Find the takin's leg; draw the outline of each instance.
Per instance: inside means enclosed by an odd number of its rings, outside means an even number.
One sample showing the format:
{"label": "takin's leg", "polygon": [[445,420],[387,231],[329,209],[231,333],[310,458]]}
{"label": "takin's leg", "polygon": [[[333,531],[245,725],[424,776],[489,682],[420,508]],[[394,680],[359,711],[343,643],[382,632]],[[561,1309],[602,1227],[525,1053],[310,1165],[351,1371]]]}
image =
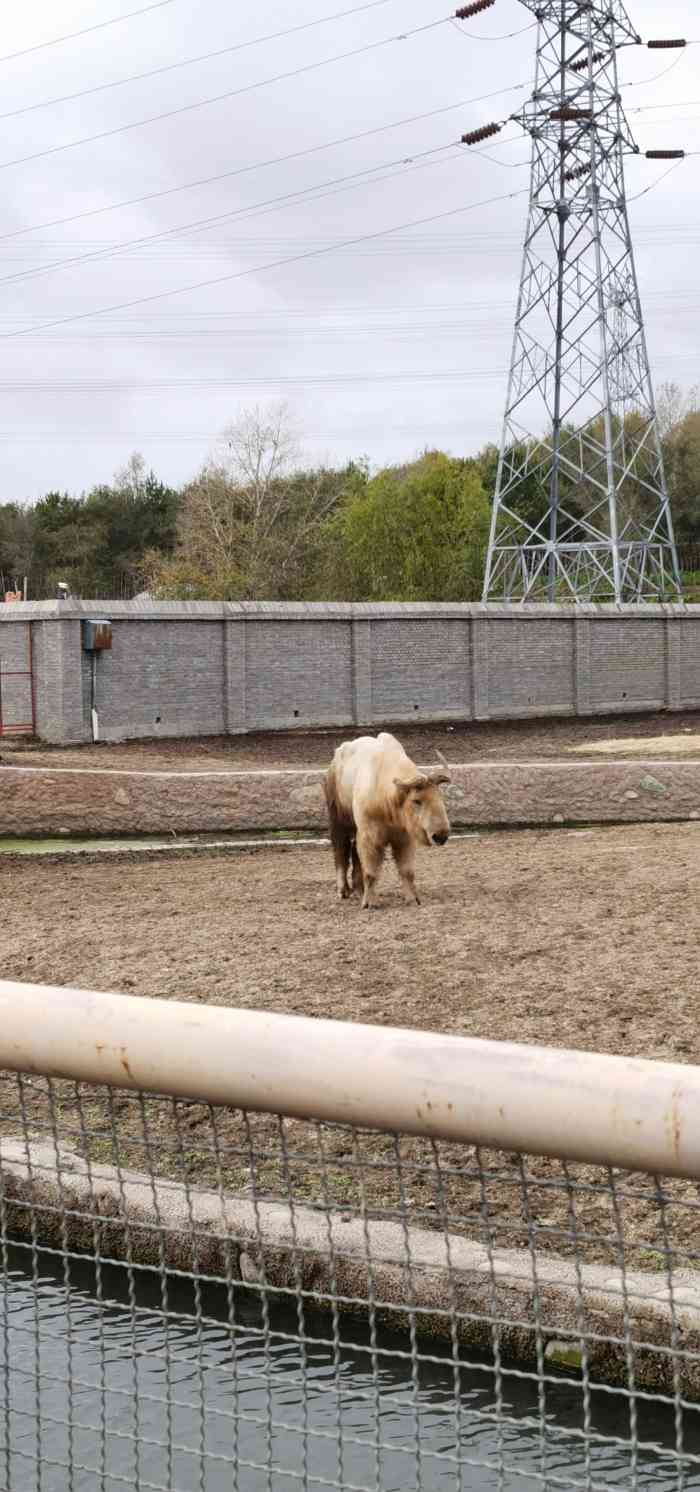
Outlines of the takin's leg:
{"label": "takin's leg", "polygon": [[417,892],[415,882],[415,866],[416,852],[414,840],[407,835],[395,840],[392,844],[392,851],[401,884],[404,897],[408,903],[420,905],[420,899]]}
{"label": "takin's leg", "polygon": [[348,872],[351,861],[351,848],[354,829],[353,825],[342,819],[334,802],[329,800],[329,828],[336,872],[337,891],[339,899],[345,899],[349,897],[351,892],[348,882]]}
{"label": "takin's leg", "polygon": [[336,863],[336,878],[337,894],[342,902],[352,894],[348,884],[348,873],[351,862],[351,830],[345,830],[341,824],[335,836],[330,836],[333,843],[333,858]]}
{"label": "takin's leg", "polygon": [[362,905],[362,909],[375,909],[378,905],[375,892],[376,883],[381,869],[385,850],[385,843],[377,839],[370,831],[358,831],[356,845],[357,853],[364,887]]}
{"label": "takin's leg", "polygon": [[351,848],[352,864],[352,893],[356,892],[363,896],[364,892],[364,878],[355,840],[353,839]]}

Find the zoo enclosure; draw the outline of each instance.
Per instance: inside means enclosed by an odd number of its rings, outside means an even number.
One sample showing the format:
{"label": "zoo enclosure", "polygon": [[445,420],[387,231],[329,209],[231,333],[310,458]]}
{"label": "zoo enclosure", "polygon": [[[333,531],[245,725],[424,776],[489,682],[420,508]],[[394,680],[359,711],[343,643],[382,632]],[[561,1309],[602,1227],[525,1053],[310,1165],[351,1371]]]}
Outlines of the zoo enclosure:
{"label": "zoo enclosure", "polygon": [[[216,735],[296,728],[372,726],[387,723],[577,716],[700,708],[700,607],[507,607],[453,604],[110,602],[17,603],[0,607],[0,666],[7,670],[31,633],[37,734],[50,742],[66,743],[92,740],[93,664],[100,740]],[[112,621],[113,647],[95,658],[83,649],[82,621],[88,618]]]}
{"label": "zoo enclosure", "polygon": [[8,1492],[80,1486],[174,1492],[307,1488],[348,1492],[458,1488],[700,1487],[700,1279],[697,1243],[700,1160],[700,1069],[226,1009],[0,983],[0,1272],[0,1459]]}

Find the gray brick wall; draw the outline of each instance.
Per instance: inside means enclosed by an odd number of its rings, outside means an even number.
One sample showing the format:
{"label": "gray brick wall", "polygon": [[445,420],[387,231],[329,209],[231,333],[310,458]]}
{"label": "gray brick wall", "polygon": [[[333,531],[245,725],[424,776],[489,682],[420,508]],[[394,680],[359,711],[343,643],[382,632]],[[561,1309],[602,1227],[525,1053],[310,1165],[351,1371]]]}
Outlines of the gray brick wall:
{"label": "gray brick wall", "polygon": [[[663,620],[647,619],[629,619],[619,616],[591,622],[591,702],[595,712],[663,708],[667,702],[667,624]],[[690,625],[697,647],[700,637],[697,627]]]}
{"label": "gray brick wall", "polygon": [[[221,734],[226,730],[224,683],[224,627],[222,621],[176,620],[137,620],[114,625],[112,650],[97,655],[96,697],[101,739],[112,739]],[[92,656],[82,652],[84,723],[89,731],[90,721]]]}
{"label": "gray brick wall", "polygon": [[700,707],[700,608],[520,608],[416,604],[402,605],[46,602],[0,607],[0,661],[7,670],[26,657],[28,626],[32,628],[38,734],[52,742],[90,740],[91,661],[81,648],[81,620],[85,615],[112,619],[114,648],[97,658],[97,700],[101,739],[190,736],[309,726],[377,726],[383,722],[534,717]]}
{"label": "gray brick wall", "polygon": [[575,710],[575,619],[499,617],[486,621],[489,659],[487,714],[494,718],[508,718],[513,715],[573,714]]}
{"label": "gray brick wall", "polygon": [[0,630],[0,728],[10,732],[32,719],[32,704],[31,677],[27,672],[30,662],[29,653],[30,645],[29,628],[26,623],[16,623]]}
{"label": "gray brick wall", "polygon": [[471,663],[471,627],[469,619],[445,618],[382,619],[378,616],[370,624],[370,669],[371,719],[400,721],[462,717],[472,718]]}
{"label": "gray brick wall", "polygon": [[352,724],[352,626],[350,620],[270,620],[248,620],[245,626],[245,721],[248,729],[283,728],[296,726]]}

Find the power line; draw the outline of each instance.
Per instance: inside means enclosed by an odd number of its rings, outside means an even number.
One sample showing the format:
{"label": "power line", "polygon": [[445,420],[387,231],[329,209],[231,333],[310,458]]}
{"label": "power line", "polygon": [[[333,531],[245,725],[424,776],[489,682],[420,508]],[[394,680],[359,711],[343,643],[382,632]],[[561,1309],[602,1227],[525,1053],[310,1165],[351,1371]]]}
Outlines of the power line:
{"label": "power line", "polygon": [[[364,12],[370,11],[392,2],[392,0],[369,0],[369,2],[303,23],[156,68],[133,74],[121,79],[96,85],[65,95],[42,101],[0,114],[0,119],[7,119],[38,110],[54,106],[158,76],[260,45],[267,42],[284,38],[329,23]],[[162,0],[162,3],[172,3],[172,0]]]}
{"label": "power line", "polygon": [[[70,264],[93,256],[97,259],[134,248],[144,249],[129,256],[147,263],[160,259],[166,262],[201,257],[228,257],[232,251],[240,253],[322,246],[334,247],[345,242],[328,234],[260,234],[241,236],[216,235],[197,241],[197,236],[218,220],[203,220],[201,226],[181,224],[141,239],[126,240],[121,243],[96,240],[84,255],[75,255],[70,259],[35,265],[7,276],[8,280],[22,279],[53,270],[57,265]],[[345,182],[344,186],[322,191],[321,184],[290,194],[296,198],[309,193],[312,205],[339,192],[403,177],[439,164],[451,164],[463,160],[458,147],[447,144],[411,157],[398,158],[398,170],[386,169],[396,163],[385,163],[337,180]],[[491,231],[469,233],[408,236],[396,244],[376,244],[376,252],[396,254],[404,249],[412,255],[450,253],[460,254],[488,248],[491,253],[510,250],[522,242],[517,234],[506,232],[499,233],[497,245],[493,245]],[[639,242],[649,246],[698,243],[697,225],[669,222],[659,226],[651,224],[639,231]],[[272,199],[273,206],[235,209],[223,217],[254,221],[277,210],[283,199]],[[36,246],[33,251],[56,247],[51,241]],[[644,189],[653,190],[663,176]],[[155,247],[169,236],[172,242]],[[443,161],[431,159],[442,154]]]}
{"label": "power line", "polygon": [[[95,248],[82,253],[0,277],[0,284],[21,282],[83,263],[101,261],[135,248],[146,247],[182,233],[198,233],[215,224],[259,217],[305,201],[316,202],[344,190],[351,190],[363,185],[378,184],[463,157],[458,142],[452,141],[447,144],[388,162],[270,199],[203,219],[199,219],[118,243]],[[224,249],[228,252],[229,245],[224,242]],[[453,149],[456,154],[446,156]],[[443,156],[443,161],[434,158]]]}
{"label": "power line", "polygon": [[[0,170],[42,159],[87,144],[103,140],[150,124],[186,114],[209,105],[247,94],[261,88],[310,73],[341,61],[349,60],[426,32],[445,24],[450,17],[444,17],[435,21],[327,58],[304,64],[298,67],[249,84],[150,116],[38,151],[0,163]],[[162,0],[163,4],[172,0]]]}
{"label": "power line", "polygon": [[628,202],[634,202],[648,194],[661,184],[674,171],[684,164],[684,160],[677,160],[652,183],[631,197],[628,198]]}
{"label": "power line", "polygon": [[[295,235],[260,235],[241,237],[215,237],[198,244],[183,236],[182,243],[174,242],[168,246],[173,252],[148,252],[150,246],[173,234],[173,239],[188,225],[180,225],[140,240],[126,241],[122,244],[98,244],[86,254],[16,272],[4,278],[8,281],[22,280],[88,259],[98,261],[117,252],[128,252],[131,246],[141,246],[145,252],[134,254],[133,258],[148,263],[160,260],[172,262],[178,259],[229,257],[232,252],[241,253],[319,246],[330,250],[344,245],[345,241],[321,235],[299,237]],[[511,251],[522,242],[516,234],[500,233],[497,246],[492,245],[490,232],[442,236],[408,237],[399,243],[385,245],[380,242],[366,252],[395,255],[404,251],[412,256],[479,252],[486,249],[492,254]],[[421,154],[430,157],[442,154],[443,161],[430,159],[411,164],[416,158],[406,158],[400,164],[406,168],[364,178],[368,173],[357,173],[347,186],[323,193],[317,190],[310,200],[313,204],[339,191],[399,178],[442,164],[451,164],[461,159],[459,154],[447,154],[453,147],[443,146]],[[682,246],[700,242],[694,225],[677,225],[678,231],[670,234],[670,223],[662,228],[650,227],[639,234],[639,243],[655,248],[661,244]],[[243,215],[245,221],[266,215],[278,207],[272,207],[259,211],[240,209],[227,216]],[[662,175],[644,190],[651,191],[663,180]],[[206,224],[200,229],[193,227],[193,234],[205,230]],[[382,168],[372,167],[369,172],[380,172]],[[683,162],[676,162],[674,170]]]}
{"label": "power line", "polygon": [[[242,329],[243,335],[263,331],[259,323],[266,320],[278,324],[280,336],[289,335],[288,322],[312,320],[317,331],[319,316],[352,320],[351,330],[381,331],[404,327],[407,323],[400,321],[378,325],[372,322],[358,323],[358,315],[383,317],[389,315],[431,316],[435,314],[450,317],[447,322],[414,322],[414,326],[424,326],[426,331],[444,327],[478,325],[478,321],[458,323],[454,313],[477,312],[492,319],[494,310],[512,309],[513,299],[494,300],[489,298],[419,304],[379,305],[352,302],[344,306],[336,302],[287,307],[282,311],[257,307],[247,310],[217,310],[156,312],[132,317],[124,316],[106,325],[76,333],[76,337],[127,335],[130,327],[155,327],[154,335],[162,335],[162,328],[170,323],[198,322],[197,335],[201,329],[199,322],[250,321],[254,326]],[[690,283],[685,289],[671,292],[650,290],[645,293],[645,300],[657,300],[670,307],[681,305],[700,312],[694,287]],[[2,321],[8,323],[26,320],[19,314],[3,316]],[[344,334],[345,328],[327,327],[329,335]],[[293,335],[309,336],[304,330],[294,326]],[[62,341],[61,335],[46,340]],[[240,335],[234,327],[231,334]]]}
{"label": "power line", "polygon": [[[235,270],[227,275],[220,275],[145,295],[93,310],[84,310],[30,327],[22,327],[15,331],[6,331],[0,334],[2,340],[28,336],[77,321],[81,321],[146,304],[199,289],[203,289],[266,272],[327,254],[371,242],[411,228],[420,227],[428,222],[435,222],[502,201],[510,201],[524,194],[527,188],[520,188],[514,191],[487,198],[477,203],[469,203],[407,222],[392,228],[383,228],[375,233],[363,234],[294,254],[241,270]],[[455,245],[455,249],[460,249],[460,245]]]}
{"label": "power line", "polygon": [[[198,219],[150,234],[91,250],[0,277],[0,284],[23,281],[82,263],[100,261],[125,252],[132,248],[147,246],[181,233],[190,232],[195,233],[222,222],[255,217],[293,205],[315,193],[311,201],[321,200],[350,183],[358,186],[374,180],[381,182],[409,173],[411,169],[424,169],[426,165],[440,163],[434,160],[426,161],[425,157],[443,155],[449,150],[455,148],[458,142],[452,141],[445,145],[421,152],[410,158],[401,158],[342,177],[244,207],[203,219]],[[408,161],[423,160],[423,166],[412,168]],[[390,169],[397,166],[407,168],[397,171]]]}
{"label": "power line", "polygon": [[474,203],[465,205],[364,235],[359,235],[340,242],[291,255],[260,265],[157,292],[94,310],[74,313],[42,323],[35,327],[27,327],[1,334],[3,340],[32,335],[59,325],[63,325],[158,301],[172,296],[231,282],[255,274],[320,257],[337,250],[376,240],[397,232],[443,220],[502,201],[511,200],[526,193],[527,187]]}
{"label": "power line", "polygon": [[674,69],[682,59],[684,55],[684,51],[679,51],[670,64],[660,71],[650,77],[643,79],[627,83],[625,86],[627,90],[634,87],[645,86],[659,80],[664,77]]}
{"label": "power line", "polygon": [[224,180],[300,159],[402,127],[406,125],[432,118],[528,87],[528,83],[520,83],[479,96],[420,113],[316,145],[195,180],[80,212],[39,224],[35,224],[0,234],[0,242],[104,214],[201,187],[212,185]]}
{"label": "power line", "polygon": [[[13,430],[0,432],[0,440],[5,444],[45,444],[48,440],[52,444],[81,444],[104,443],[121,444],[126,442],[161,441],[171,444],[177,443],[206,442],[220,444],[224,438],[221,428],[208,431],[184,431],[180,428],[172,430],[131,430],[101,431],[60,428],[60,430],[34,430],[28,435],[22,435]],[[324,427],[323,436],[350,441],[355,439],[352,430],[335,430]],[[454,431],[456,422],[430,421],[431,433]],[[415,422],[404,424],[392,422],[392,434],[398,433],[415,435]]]}
{"label": "power line", "polygon": [[[299,373],[291,375],[259,375],[247,377],[199,376],[167,378],[140,379],[0,379],[0,391],[9,394],[25,393],[75,396],[85,394],[110,396],[128,393],[142,395],[199,390],[210,392],[250,388],[263,389],[303,387],[344,388],[377,384],[466,383],[487,379],[502,380],[503,372],[501,364],[497,366],[440,369],[394,370],[368,373],[364,370],[348,372]],[[661,354],[660,362],[697,362],[696,353]]]}
{"label": "power line", "polygon": [[48,40],[0,57],[0,63],[11,61],[36,52],[86,35],[106,28],[126,20],[131,19],[174,3],[174,0],[155,0],[155,2],[131,12],[125,13],[70,33]]}
{"label": "power line", "polygon": [[115,394],[159,394],[166,389],[182,389],[275,388],[315,388],[320,385],[326,388],[350,388],[358,383],[406,383],[461,382],[488,377],[503,378],[503,369],[476,369],[403,370],[399,373],[312,373],[277,374],[269,377],[170,377],[150,379],[0,379],[0,391],[4,394]]}
{"label": "power line", "polygon": [[657,111],[661,109],[696,106],[700,104],[700,100],[686,100],[682,101],[674,100],[670,102],[643,106],[636,106],[628,111],[630,113],[635,113]]}
{"label": "power line", "polygon": [[466,39],[489,42],[515,38],[535,28],[537,22],[535,21],[519,29],[496,36],[486,36],[476,33],[470,33],[464,30],[455,18],[451,17],[451,23],[461,36]]}

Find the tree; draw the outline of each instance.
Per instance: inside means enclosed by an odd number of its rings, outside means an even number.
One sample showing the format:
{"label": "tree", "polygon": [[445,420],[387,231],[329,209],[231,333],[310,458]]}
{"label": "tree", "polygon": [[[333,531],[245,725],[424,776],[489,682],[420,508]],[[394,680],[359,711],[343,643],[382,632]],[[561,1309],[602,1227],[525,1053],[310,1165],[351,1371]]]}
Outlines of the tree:
{"label": "tree", "polygon": [[64,579],[79,596],[130,595],[138,585],[146,551],[170,552],[174,545],[179,494],[146,469],[142,456],[135,453],[110,484],[99,485],[82,497],[51,491],[26,512],[32,535],[32,573],[35,593],[54,594],[56,582]]}
{"label": "tree", "polygon": [[664,441],[664,456],[676,537],[680,543],[698,543],[700,539],[700,411],[692,408],[668,433]]}
{"label": "tree", "polygon": [[284,599],[299,595],[312,585],[313,558],[324,522],[335,509],[355,468],[340,473],[327,468],[292,468],[299,448],[289,413],[283,404],[264,412],[258,408],[246,411],[224,434],[217,459],[207,464],[182,492],[176,552],[170,560],[151,554],[148,566],[149,586],[163,596]]}
{"label": "tree", "polygon": [[659,385],[656,395],[656,403],[658,427],[662,441],[666,440],[672,433],[674,429],[684,421],[687,415],[696,411],[698,402],[698,390],[697,385],[685,392],[676,382],[666,381]]}
{"label": "tree", "polygon": [[15,583],[21,585],[24,576],[29,576],[32,570],[34,544],[32,510],[17,503],[0,504],[0,594],[4,594],[5,590],[14,588]]}
{"label": "tree", "polygon": [[88,514],[82,499],[57,492],[50,492],[34,504],[32,511],[34,542],[34,564],[35,580],[47,594],[54,594],[57,581],[66,581],[72,590],[85,594],[88,587],[85,583],[93,573],[95,555],[103,541],[103,536],[95,515]]}
{"label": "tree", "polygon": [[475,600],[480,593],[483,574],[483,549],[488,536],[489,506],[477,464],[432,451],[407,467],[387,468],[350,495],[329,524],[327,537],[330,560],[327,579],[332,593],[352,600]]}
{"label": "tree", "polygon": [[152,470],[147,470],[143,457],[138,453],[133,453],[125,467],[117,473],[112,484],[94,487],[85,500],[86,516],[101,536],[94,555],[94,583],[98,591],[132,589],[141,576],[145,555],[154,552],[170,554],[175,546],[179,494],[157,478]]}
{"label": "tree", "polygon": [[[509,510],[533,529],[540,524],[547,513],[549,505],[549,492],[546,478],[547,456],[544,446],[536,441],[511,446],[506,454],[514,468],[524,472],[519,481],[510,489],[507,503]],[[479,454],[477,460],[485,489],[491,503],[495,493],[499,456],[498,448],[490,443]],[[503,525],[507,525],[512,521],[503,515]]]}

